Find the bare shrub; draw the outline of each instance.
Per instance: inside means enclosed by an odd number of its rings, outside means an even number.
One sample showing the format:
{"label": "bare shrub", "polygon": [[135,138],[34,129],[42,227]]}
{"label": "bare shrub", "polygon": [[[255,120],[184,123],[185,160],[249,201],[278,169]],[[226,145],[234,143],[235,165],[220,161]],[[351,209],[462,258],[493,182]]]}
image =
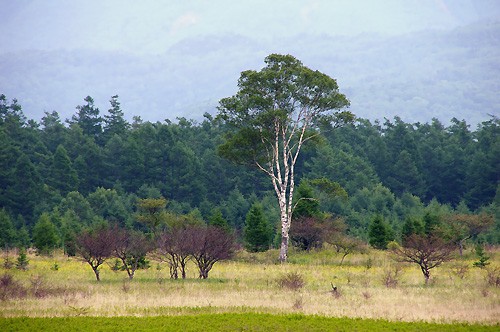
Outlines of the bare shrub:
{"label": "bare shrub", "polygon": [[367,300],[371,298],[372,297],[371,293],[367,292],[369,291],[365,291],[363,292],[362,293],[363,297]]}
{"label": "bare shrub", "polygon": [[490,268],[486,269],[487,271],[486,282],[487,280],[488,285],[496,287],[500,287],[500,267],[496,267],[494,268]]}
{"label": "bare shrub", "polygon": [[130,278],[126,280],[125,280],[122,285],[122,290],[124,293],[128,293],[130,290]]}
{"label": "bare shrub", "polygon": [[303,308],[303,301],[302,297],[300,297],[296,299],[293,306],[293,309],[299,310]]}
{"label": "bare shrub", "polygon": [[13,268],[15,264],[11,257],[9,256],[7,252],[6,253],[4,258],[4,262],[3,265],[4,269],[11,269]]}
{"label": "bare shrub", "polygon": [[13,278],[13,276],[9,274],[3,274],[0,278],[0,300],[4,301],[6,300],[18,298],[23,298],[27,296],[27,292],[24,286]]}
{"label": "bare shrub", "polygon": [[350,254],[355,252],[359,252],[363,253],[366,252],[366,247],[363,242],[358,239],[338,233],[333,236],[327,242],[331,243],[335,248],[337,253],[341,254],[342,256],[340,263],[342,265],[346,256]]}
{"label": "bare shrub", "polygon": [[430,270],[439,266],[444,262],[451,260],[451,254],[453,247],[449,244],[445,242],[440,238],[435,236],[426,236],[413,234],[406,238],[405,246],[394,251],[394,253],[398,256],[399,261],[417,264],[420,267],[425,279],[425,283],[428,284],[430,279]]}
{"label": "bare shrub", "polygon": [[213,226],[193,226],[186,229],[186,235],[187,251],[195,261],[199,271],[199,279],[207,279],[209,271],[212,269],[213,265],[219,261],[226,260],[232,257],[236,249],[236,246],[234,234],[228,232],[221,227]]}
{"label": "bare shrub", "polygon": [[182,227],[179,226],[171,228],[167,231],[161,233],[158,237],[158,250],[159,258],[167,262],[170,270],[170,277],[173,279],[179,279],[179,269],[182,279],[186,279],[186,267],[187,263],[191,258],[191,251],[194,247],[194,244],[192,240],[192,231],[190,227]]}
{"label": "bare shrub", "polygon": [[463,280],[469,271],[470,268],[468,264],[462,263],[464,264],[457,264],[452,267],[452,269],[453,273],[461,279]]}
{"label": "bare shrub", "polygon": [[153,249],[152,242],[148,240],[144,234],[136,231],[114,227],[112,230],[115,235],[113,243],[113,253],[119,260],[120,258],[122,264],[120,268],[127,272],[129,279],[133,279],[136,270],[144,266],[149,266],[145,258],[146,254]]}
{"label": "bare shrub", "polygon": [[296,291],[304,287],[305,283],[304,279],[302,275],[296,272],[290,272],[283,275],[279,278],[277,279],[277,283],[280,288],[283,288]]}
{"label": "bare shrub", "polygon": [[40,275],[33,275],[30,280],[31,288],[31,293],[37,298],[42,298],[46,296],[47,296],[48,292],[45,285],[45,279]]}
{"label": "bare shrub", "polygon": [[402,267],[398,265],[394,266],[396,267],[390,268],[385,270],[382,278],[383,284],[388,288],[393,288],[397,286],[398,285],[402,270]]}
{"label": "bare shrub", "polygon": [[86,262],[90,265],[95,274],[97,281],[100,281],[99,267],[105,262],[105,260],[112,256],[114,246],[115,236],[113,230],[107,227],[98,227],[88,231],[84,231],[80,233],[76,239],[76,251],[83,259]]}

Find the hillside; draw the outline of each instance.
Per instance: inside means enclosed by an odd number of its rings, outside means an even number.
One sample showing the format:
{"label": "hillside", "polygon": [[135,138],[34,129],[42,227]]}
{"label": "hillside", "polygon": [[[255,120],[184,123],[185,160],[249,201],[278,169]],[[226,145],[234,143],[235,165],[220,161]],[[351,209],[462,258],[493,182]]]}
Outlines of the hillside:
{"label": "hillside", "polygon": [[425,31],[396,36],[364,34],[353,37],[342,37],[323,34],[304,34],[292,37],[260,40],[236,34],[200,35],[184,39],[173,45],[165,52],[157,55],[132,54],[125,51],[112,51],[81,48],[80,50],[18,51],[0,53],[0,92],[21,99],[26,116],[39,120],[45,111],[57,110],[63,119],[70,117],[86,95],[91,95],[103,112],[111,95],[119,94],[127,119],[139,114],[143,119],[154,121],[179,117],[201,119],[203,112],[214,113],[218,100],[235,92],[239,72],[248,69],[259,69],[265,56],[273,52],[293,54],[309,67],[322,71],[337,79],[342,90],[352,101],[352,111],[361,117],[371,119],[392,118],[399,114],[404,121],[425,122],[434,117],[446,122],[455,117],[474,125],[488,119],[488,114],[499,115],[500,69],[500,22],[486,24],[482,22],[448,31]]}

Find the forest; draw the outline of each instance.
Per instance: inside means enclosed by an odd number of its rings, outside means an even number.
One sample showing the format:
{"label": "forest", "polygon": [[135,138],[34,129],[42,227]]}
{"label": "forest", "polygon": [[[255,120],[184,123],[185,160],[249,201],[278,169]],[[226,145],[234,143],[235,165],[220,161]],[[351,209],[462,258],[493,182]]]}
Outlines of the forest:
{"label": "forest", "polygon": [[[242,244],[245,226],[255,206],[259,206],[266,222],[269,241],[267,247],[279,245],[279,209],[270,181],[257,170],[233,163],[221,157],[218,150],[228,129],[221,121],[206,112],[203,121],[180,118],[155,122],[144,121],[135,115],[132,122],[127,121],[117,96],[111,96],[108,111],[99,110],[90,96],[86,97],[70,119],[61,119],[57,111],[47,112],[39,122],[24,116],[21,103],[2,94],[0,100],[0,246],[6,248],[31,246],[37,224],[51,224],[59,236],[57,246],[62,247],[68,229],[75,232],[97,223],[113,223],[126,228],[140,230],[145,228],[140,221],[140,202],[149,199],[163,200],[167,212],[173,216],[184,216],[208,222],[223,218]],[[426,123],[406,123],[397,117],[375,121],[357,118],[355,122],[335,129],[324,127],[314,144],[305,145],[296,166],[297,197],[314,198],[314,208],[342,223],[344,233],[365,242],[370,238],[369,229],[374,220],[382,221],[389,230],[390,240],[401,241],[409,220],[422,220],[430,215],[445,219],[451,216],[488,215],[494,219],[489,228],[469,235],[471,241],[500,244],[500,119],[492,116],[472,129],[466,121],[452,118],[447,125],[435,118]],[[317,185],[322,179],[338,183],[343,194],[327,195]]]}

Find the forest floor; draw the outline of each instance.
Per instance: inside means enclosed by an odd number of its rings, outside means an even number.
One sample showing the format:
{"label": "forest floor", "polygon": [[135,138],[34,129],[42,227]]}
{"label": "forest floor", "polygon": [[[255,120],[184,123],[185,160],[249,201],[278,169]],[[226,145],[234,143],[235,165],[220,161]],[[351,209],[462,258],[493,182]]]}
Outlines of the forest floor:
{"label": "forest floor", "polygon": [[[217,263],[206,280],[198,280],[195,265],[188,266],[187,280],[171,280],[167,264],[151,260],[149,269],[137,271],[135,278],[129,281],[125,272],[114,272],[106,263],[102,266],[101,281],[97,282],[89,265],[75,258],[56,253],[51,257],[30,254],[28,271],[0,268],[0,276],[8,274],[27,292],[23,295],[9,297],[4,284],[0,283],[0,318],[23,317],[124,316],[167,316],[238,313],[259,314],[295,314],[372,319],[382,319],[394,322],[462,323],[488,325],[500,325],[500,287],[491,284],[492,272],[500,279],[500,249],[488,250],[491,264],[489,270],[472,267],[475,258],[472,251],[431,271],[431,282],[426,286],[419,266],[403,265],[396,262],[389,252],[372,250],[364,254],[352,254],[340,265],[341,256],[332,250],[325,249],[308,253],[291,251],[288,264],[276,264],[278,252],[273,250],[256,254],[241,252],[231,261]],[[295,289],[280,286],[280,280],[287,276],[294,276],[305,283],[295,283]]]}

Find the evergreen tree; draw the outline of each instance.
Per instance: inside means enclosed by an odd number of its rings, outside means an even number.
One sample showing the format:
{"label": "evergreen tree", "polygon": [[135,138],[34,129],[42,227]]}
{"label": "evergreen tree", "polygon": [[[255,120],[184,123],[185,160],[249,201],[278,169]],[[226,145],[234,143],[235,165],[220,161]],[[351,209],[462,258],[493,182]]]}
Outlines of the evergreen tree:
{"label": "evergreen tree", "polygon": [[27,257],[26,251],[23,247],[19,252],[19,253],[16,264],[16,268],[22,270],[27,270],[29,263],[29,261]]}
{"label": "evergreen tree", "polygon": [[115,135],[122,136],[125,134],[130,127],[130,124],[125,120],[123,112],[120,107],[120,103],[118,100],[118,95],[112,96],[110,101],[111,107],[108,111],[109,115],[104,115],[104,131],[103,129],[104,143],[105,143],[111,138]]}
{"label": "evergreen tree", "polygon": [[60,119],[59,114],[55,111],[51,112],[53,113],[45,112],[45,117],[42,117],[41,124],[43,128],[41,135],[43,141],[48,149],[53,153],[55,152],[56,148],[60,145],[65,143],[66,133],[66,129],[62,123]]}
{"label": "evergreen tree", "polygon": [[403,223],[402,234],[402,242],[404,246],[405,244],[407,239],[414,234],[421,235],[425,232],[424,231],[422,224],[415,218],[410,216],[406,218],[404,225]]}
{"label": "evergreen tree", "polygon": [[0,249],[6,249],[14,247],[16,243],[16,231],[9,214],[6,211],[4,207],[0,211]]}
{"label": "evergreen tree", "polygon": [[253,252],[265,251],[268,250],[272,239],[272,236],[269,225],[264,216],[262,205],[259,203],[254,203],[251,207],[249,211],[246,216],[246,220],[244,230],[244,234],[245,246],[248,251]]}
{"label": "evergreen tree", "polygon": [[76,107],[77,111],[76,115],[73,115],[72,120],[69,122],[72,124],[78,124],[83,131],[84,134],[97,140],[99,136],[102,132],[102,118],[100,115],[99,109],[94,105],[94,101],[92,97],[88,96],[83,100],[87,103],[84,105],[80,105]]}
{"label": "evergreen tree", "polygon": [[76,170],[74,169],[71,161],[64,146],[60,145],[57,148],[53,158],[53,161],[51,171],[51,185],[55,188],[60,191],[61,195],[66,196],[69,192],[77,190],[78,184],[78,176]]}
{"label": "evergreen tree", "polygon": [[321,214],[319,200],[313,197],[313,188],[305,181],[301,181],[297,188],[296,201],[292,216],[293,219],[297,219],[303,217],[320,217]]}
{"label": "evergreen tree", "polygon": [[10,202],[10,206],[14,215],[20,214],[21,215],[28,220],[32,219],[34,210],[36,203],[40,200],[40,196],[42,188],[42,180],[28,156],[22,153],[17,160],[13,175],[13,184],[7,190]]}
{"label": "evergreen tree", "polygon": [[26,226],[26,225],[23,224],[19,230],[17,232],[17,244],[19,248],[29,248],[31,243],[31,240],[29,232]]}
{"label": "evergreen tree", "polygon": [[440,224],[438,215],[433,214],[432,214],[428,212],[423,216],[424,231],[425,235],[429,236],[432,235],[436,235],[438,234],[434,234],[438,231],[439,224]]}
{"label": "evergreen tree", "polygon": [[38,220],[35,225],[33,229],[33,243],[40,253],[48,254],[58,246],[59,242],[59,238],[58,231],[56,227],[52,222],[48,213],[43,213]]}
{"label": "evergreen tree", "polygon": [[209,225],[221,228],[228,232],[230,231],[230,227],[226,219],[223,217],[222,212],[220,208],[216,208],[212,209],[211,214],[208,219],[208,223]]}
{"label": "evergreen tree", "polygon": [[377,249],[387,249],[387,245],[390,240],[391,242],[391,232],[388,226],[381,215],[376,215],[372,220],[369,227],[369,241],[370,245]]}

